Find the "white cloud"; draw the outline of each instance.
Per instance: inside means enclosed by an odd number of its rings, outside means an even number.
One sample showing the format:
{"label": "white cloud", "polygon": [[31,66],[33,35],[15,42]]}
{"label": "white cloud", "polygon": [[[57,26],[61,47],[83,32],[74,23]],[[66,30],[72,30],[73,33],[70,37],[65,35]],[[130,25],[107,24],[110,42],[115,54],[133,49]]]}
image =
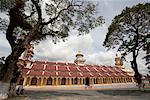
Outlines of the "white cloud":
{"label": "white cloud", "polygon": [[[85,35],[81,37],[78,37],[73,34],[75,33],[72,33],[66,42],[61,42],[56,44],[56,45],[52,43],[50,39],[49,40],[41,41],[39,45],[35,46],[34,53],[35,53],[34,58],[35,59],[45,60],[54,61],[69,61],[73,62],[74,61],[76,52],[80,50],[85,56],[86,62],[87,63],[95,64],[108,65],[114,65],[115,51],[105,51],[105,49],[102,45],[103,40],[104,41],[105,36],[107,32],[108,24],[109,26],[113,17],[120,13],[125,6],[131,6],[136,4],[140,2],[145,2],[148,0],[121,0],[123,1],[117,0],[101,0],[99,7],[100,13],[98,14],[104,16],[106,23],[101,27],[96,28],[95,30],[91,31],[91,34]],[[1,34],[0,41],[0,56],[6,56],[10,53],[10,49],[9,45],[7,41],[4,37],[6,36],[0,33]],[[140,57],[138,59],[139,69],[142,73],[147,71],[143,61],[141,59],[141,54]],[[129,62],[125,62],[125,67],[130,68],[130,64]],[[130,61],[131,57],[129,55],[127,59]],[[100,0],[96,0],[96,1],[100,1]],[[2,16],[1,13],[0,16]]]}
{"label": "white cloud", "polygon": [[10,49],[9,43],[8,42],[5,37],[7,37],[2,33],[0,31],[1,36],[0,37],[0,57],[4,56],[8,56],[11,50]]}
{"label": "white cloud", "polygon": [[50,41],[52,40],[47,40],[43,41],[38,45],[35,47],[35,56],[38,56],[34,58],[38,58],[39,57],[43,59],[48,59],[62,61],[72,61],[74,58],[75,54],[77,51],[81,51],[85,53],[91,52],[93,48],[92,47],[93,39],[92,39],[90,34],[87,34],[87,35],[76,37],[78,36],[73,35],[68,38],[68,41],[64,42],[59,42],[56,44],[54,44]]}
{"label": "white cloud", "polygon": [[87,63],[92,64],[105,65],[110,65],[114,66],[114,62],[115,54],[117,54],[113,51],[105,51],[107,52],[103,51],[101,51],[97,53],[94,53],[87,55],[87,60],[86,58]]}

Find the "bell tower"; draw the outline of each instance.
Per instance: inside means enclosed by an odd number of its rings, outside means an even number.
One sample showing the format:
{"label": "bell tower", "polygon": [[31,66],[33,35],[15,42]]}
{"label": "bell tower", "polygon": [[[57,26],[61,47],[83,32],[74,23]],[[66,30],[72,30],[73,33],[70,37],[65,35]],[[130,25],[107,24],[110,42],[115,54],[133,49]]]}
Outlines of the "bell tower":
{"label": "bell tower", "polygon": [[119,68],[124,68],[123,65],[123,63],[121,57],[118,56],[118,54],[116,54],[115,61],[115,66]]}
{"label": "bell tower", "polygon": [[30,66],[32,62],[32,58],[34,53],[33,54],[33,49],[34,49],[32,44],[30,44],[26,46],[26,50],[23,52],[19,58],[19,62],[17,64],[18,66],[23,67],[30,68]]}
{"label": "bell tower", "polygon": [[80,66],[84,66],[85,60],[83,57],[85,56],[79,51],[78,52],[76,55],[76,58],[74,62],[78,65]]}

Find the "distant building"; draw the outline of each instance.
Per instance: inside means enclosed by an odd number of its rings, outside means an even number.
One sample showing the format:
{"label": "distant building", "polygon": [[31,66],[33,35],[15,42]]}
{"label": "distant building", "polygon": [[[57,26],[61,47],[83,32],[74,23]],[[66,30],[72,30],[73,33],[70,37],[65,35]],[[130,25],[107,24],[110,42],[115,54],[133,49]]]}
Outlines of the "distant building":
{"label": "distant building", "polygon": [[[22,84],[25,86],[46,86],[50,85],[54,86],[59,85],[84,85],[85,83],[96,84],[106,84],[121,83],[125,83],[134,82],[132,72],[127,70],[123,67],[123,64],[121,58],[116,55],[115,62],[115,66],[95,65],[93,65],[85,64],[85,60],[83,57],[85,56],[80,52],[79,51],[76,55],[76,59],[75,59],[74,63],[58,62],[37,61],[31,61],[31,59],[25,59],[20,58],[21,63],[20,64],[22,63],[22,67],[24,64],[24,68],[22,70],[21,76],[18,81],[18,84]],[[33,55],[33,50],[32,48],[28,48],[26,52],[26,53],[28,56],[28,58]]]}

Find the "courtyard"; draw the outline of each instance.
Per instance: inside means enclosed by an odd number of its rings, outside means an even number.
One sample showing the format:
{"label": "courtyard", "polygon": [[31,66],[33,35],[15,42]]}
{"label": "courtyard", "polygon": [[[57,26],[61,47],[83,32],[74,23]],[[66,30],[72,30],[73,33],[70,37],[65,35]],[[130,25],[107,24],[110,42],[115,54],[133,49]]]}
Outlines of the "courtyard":
{"label": "courtyard", "polygon": [[57,90],[53,91],[55,90],[51,90],[49,91],[26,91],[26,96],[24,96],[8,99],[9,100],[149,100],[150,96],[150,91],[146,90],[145,91],[131,90]]}
{"label": "courtyard", "polygon": [[53,87],[55,86],[49,87],[25,87],[25,91],[24,93],[25,95],[13,98],[7,99],[10,100],[149,100],[150,96],[150,87],[146,87],[143,91],[139,91],[135,84],[116,84],[114,85],[107,85],[95,86],[97,85],[87,88],[86,88],[83,86],[75,86],[69,87],[65,86]]}

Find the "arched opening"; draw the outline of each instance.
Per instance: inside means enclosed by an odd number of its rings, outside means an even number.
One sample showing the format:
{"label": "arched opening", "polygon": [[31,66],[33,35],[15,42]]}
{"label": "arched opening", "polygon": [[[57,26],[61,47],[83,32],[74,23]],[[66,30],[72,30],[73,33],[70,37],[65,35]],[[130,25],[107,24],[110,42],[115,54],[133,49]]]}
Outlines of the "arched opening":
{"label": "arched opening", "polygon": [[62,78],[61,81],[61,85],[66,85],[66,78]]}
{"label": "arched opening", "polygon": [[54,85],[57,85],[56,78],[54,78]]}
{"label": "arched opening", "polygon": [[90,78],[88,76],[85,80],[85,85],[89,86],[90,84]]}
{"label": "arched opening", "polygon": [[96,78],[96,84],[99,84],[99,80],[100,79]]}
{"label": "arched opening", "polygon": [[23,85],[24,79],[22,76],[19,81],[19,85]]}
{"label": "arched opening", "polygon": [[72,77],[71,82],[72,80],[72,84],[74,84],[74,81]]}
{"label": "arched opening", "polygon": [[58,78],[58,85],[60,85],[60,78]]}
{"label": "arched opening", "polygon": [[67,85],[69,85],[69,83],[70,79],[68,77],[67,81]]}
{"label": "arched opening", "polygon": [[114,83],[114,79],[112,78],[111,77],[111,82]]}
{"label": "arched opening", "polygon": [[41,86],[41,78],[39,78],[38,81],[38,85]]}
{"label": "arched opening", "polygon": [[50,76],[47,80],[47,85],[52,85],[52,78]]}
{"label": "arched opening", "polygon": [[47,79],[45,77],[43,80],[43,85],[47,85],[46,84]]}
{"label": "arched opening", "polygon": [[103,83],[105,84],[106,83],[106,79],[104,77],[103,79]]}
{"label": "arched opening", "polygon": [[26,87],[26,85],[30,85],[30,77],[28,77],[26,82],[25,85]]}
{"label": "arched opening", "polygon": [[31,80],[31,85],[37,85],[37,78],[35,77],[34,76]]}
{"label": "arched opening", "polygon": [[80,77],[80,81],[79,84],[82,84],[82,79]]}
{"label": "arched opening", "polygon": [[74,84],[78,84],[78,79],[76,77],[74,80]]}
{"label": "arched opening", "polygon": [[81,84],[85,84],[85,79],[83,77],[83,83]]}

